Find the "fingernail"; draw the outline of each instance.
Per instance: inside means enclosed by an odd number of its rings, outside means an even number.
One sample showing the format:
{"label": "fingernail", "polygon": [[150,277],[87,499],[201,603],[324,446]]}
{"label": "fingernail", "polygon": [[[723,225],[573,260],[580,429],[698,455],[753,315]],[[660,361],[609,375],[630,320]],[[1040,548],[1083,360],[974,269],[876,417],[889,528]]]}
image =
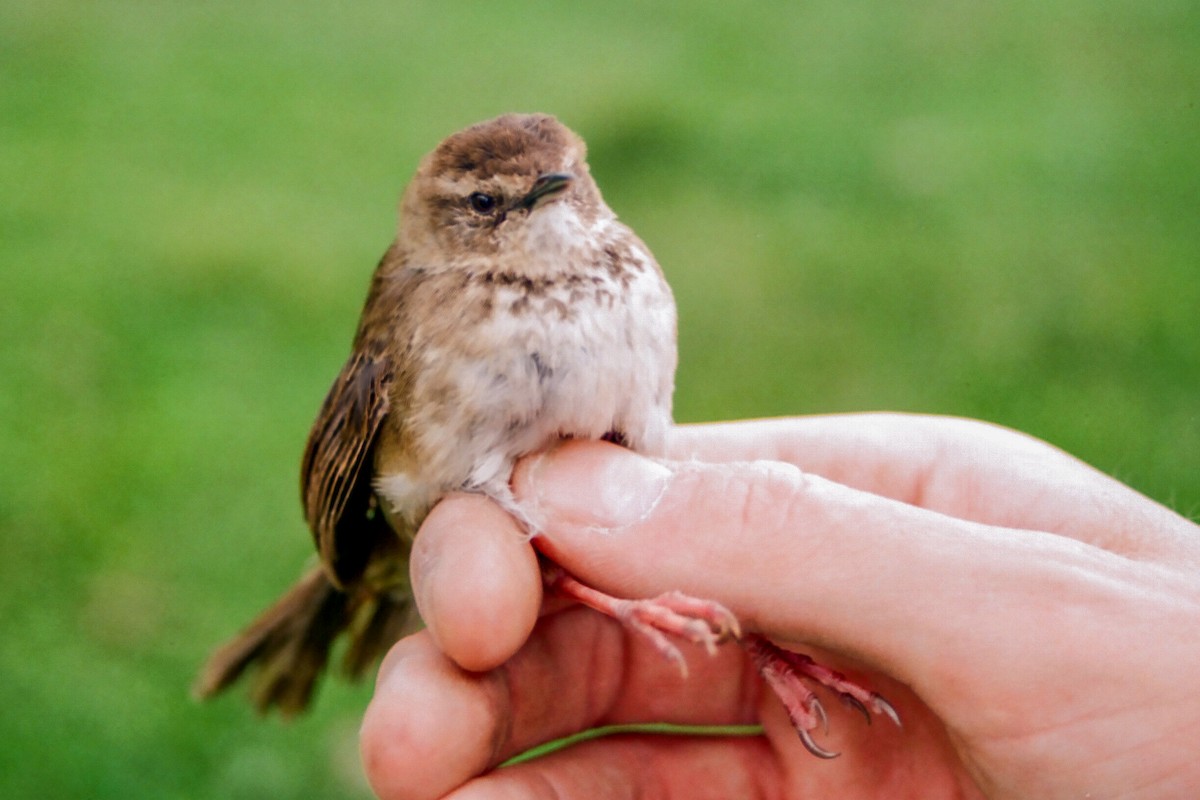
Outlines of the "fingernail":
{"label": "fingernail", "polygon": [[597,529],[617,529],[640,522],[651,514],[665,491],[672,472],[664,465],[620,447],[590,443],[568,443],[531,459],[518,472],[515,489],[520,502],[537,522],[573,525]]}

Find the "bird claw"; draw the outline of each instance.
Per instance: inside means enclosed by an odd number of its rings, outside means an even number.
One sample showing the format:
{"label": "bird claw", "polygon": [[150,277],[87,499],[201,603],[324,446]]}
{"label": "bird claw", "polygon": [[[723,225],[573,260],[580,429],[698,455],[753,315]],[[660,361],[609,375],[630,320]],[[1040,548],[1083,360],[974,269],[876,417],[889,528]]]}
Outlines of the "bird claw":
{"label": "bird claw", "polygon": [[900,726],[900,718],[894,707],[876,692],[870,692],[841,674],[814,661],[811,657],[786,650],[757,635],[749,635],[744,643],[758,670],[767,684],[783,703],[790,720],[806,749],[815,756],[822,758],[833,758],[839,754],[816,745],[811,733],[819,727],[828,735],[829,728],[828,717],[818,698],[806,684],[805,679],[831,689],[848,707],[858,710],[870,725],[873,712],[887,717]]}
{"label": "bird claw", "polygon": [[810,711],[818,720],[822,728],[823,732],[827,735],[829,731],[829,726],[828,717],[823,705],[818,698],[814,695],[808,703],[808,707]]}
{"label": "bird claw", "polygon": [[832,759],[838,757],[841,753],[834,751],[826,750],[815,743],[808,731],[802,728],[798,728],[797,732],[801,741],[807,750],[813,755],[819,758],[826,759]]}
{"label": "bird claw", "polygon": [[876,692],[869,693],[865,702],[847,691],[839,691],[839,697],[843,703],[861,713],[869,726],[872,722],[873,718],[872,712],[887,717],[897,726],[902,728],[903,726],[898,713],[888,701]]}
{"label": "bird claw", "polygon": [[888,717],[897,727],[904,727],[898,713],[892,705],[878,693],[873,692],[871,696],[871,702],[873,707],[876,712]]}
{"label": "bird claw", "polygon": [[691,597],[679,592],[669,592],[654,598],[645,600],[620,600],[613,604],[614,617],[647,638],[664,656],[678,664],[683,675],[687,677],[687,666],[681,652],[666,636],[672,635],[702,646],[712,655],[716,653],[717,646],[732,637],[740,636],[740,627],[735,616],[720,604]]}
{"label": "bird claw", "polygon": [[705,645],[711,652],[715,652],[715,646],[731,638],[736,639],[741,637],[741,628],[736,616],[722,605],[714,601],[700,599],[673,590],[652,599],[632,602],[664,609],[674,618],[685,620],[684,629],[678,633],[693,642]]}
{"label": "bird claw", "polygon": [[[675,592],[644,600],[619,599],[586,586],[552,563],[543,561],[543,579],[547,590],[566,596],[616,619],[644,638],[669,661],[676,664],[685,679],[689,672],[683,652],[667,637],[674,636],[702,646],[714,654],[717,645],[731,638],[742,639],[742,632],[735,616],[722,605]],[[825,707],[802,679],[807,679],[831,689],[850,707],[859,710],[870,724],[873,712],[887,717],[900,727],[900,718],[893,706],[877,693],[868,691],[843,675],[815,662],[812,658],[780,648],[761,636],[750,634],[742,641],[763,678],[783,703],[793,726],[805,748],[816,757],[826,759],[838,757],[840,753],[823,748],[814,741],[811,732],[819,728],[828,736],[830,725]]]}
{"label": "bird claw", "polygon": [[862,702],[852,695],[841,691],[839,698],[845,705],[858,711],[863,715],[868,725],[870,725],[872,721],[870,712]]}
{"label": "bird claw", "polygon": [[705,647],[710,654],[715,654],[717,645],[731,638],[741,638],[741,629],[737,619],[729,610],[719,603],[692,597],[676,591],[666,593],[652,599],[632,600],[616,598],[584,584],[547,559],[542,561],[542,578],[547,590],[572,599],[617,620],[629,629],[644,637],[667,659],[678,666],[685,679],[688,673],[687,663],[681,651],[667,636],[674,636]]}

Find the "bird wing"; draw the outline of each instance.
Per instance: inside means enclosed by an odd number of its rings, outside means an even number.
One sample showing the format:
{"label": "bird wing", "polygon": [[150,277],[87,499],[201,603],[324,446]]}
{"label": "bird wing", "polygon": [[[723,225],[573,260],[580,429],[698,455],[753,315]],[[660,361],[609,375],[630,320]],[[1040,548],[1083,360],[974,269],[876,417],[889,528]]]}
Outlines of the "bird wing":
{"label": "bird wing", "polygon": [[381,537],[393,536],[377,505],[371,484],[373,452],[380,428],[389,411],[392,371],[383,349],[360,343],[340,372],[328,393],[311,430],[302,462],[301,485],[305,515],[327,574],[336,586],[344,587],[362,574]]}
{"label": "bird wing", "polygon": [[343,588],[361,578],[373,556],[395,552],[400,542],[388,523],[372,485],[375,448],[388,415],[395,412],[396,347],[403,349],[413,326],[408,310],[414,289],[425,279],[425,270],[406,267],[398,242],[387,251],[375,271],[351,354],[328,393],[311,430],[301,464],[301,491],[305,515],[327,574],[336,587]]}

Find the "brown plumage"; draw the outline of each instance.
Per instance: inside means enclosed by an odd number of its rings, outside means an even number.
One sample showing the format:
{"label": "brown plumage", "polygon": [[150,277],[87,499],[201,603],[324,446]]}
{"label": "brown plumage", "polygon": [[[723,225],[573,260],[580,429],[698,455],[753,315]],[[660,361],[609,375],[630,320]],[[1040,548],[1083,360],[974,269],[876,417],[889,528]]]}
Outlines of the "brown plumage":
{"label": "brown plumage", "polygon": [[[322,563],[210,659],[198,681],[198,694],[210,697],[249,671],[256,708],[294,713],[307,706],[337,640],[346,639],[343,672],[358,677],[415,622],[408,582],[408,555],[417,529],[432,505],[450,490],[486,493],[536,534],[512,498],[508,483],[515,460],[565,437],[605,439],[653,456],[664,455],[677,357],[674,298],[648,248],[606,207],[588,169],[582,139],[547,115],[506,115],[451,135],[423,160],[402,201],[399,234],[374,273],[349,358],[334,381],[313,425],[302,460],[301,485],[304,512]],[[614,617],[686,670],[684,658],[668,635],[708,646],[742,636],[736,619],[721,605],[672,592],[649,600],[619,600],[586,587],[552,563],[542,562],[546,587]],[[865,713],[896,714],[885,701],[815,663],[750,634],[744,643],[768,684],[782,698],[805,745],[817,756],[833,757],[810,738],[825,713],[800,676],[831,688]]]}
{"label": "brown plumage", "polygon": [[507,479],[515,459],[563,436],[606,437],[647,452],[660,453],[669,423],[675,361],[675,315],[671,294],[647,248],[605,206],[588,172],[583,141],[549,115],[505,115],[451,136],[424,159],[403,199],[399,235],[376,268],[349,356],[320,408],[302,458],[300,494],[321,564],[209,660],[196,686],[206,698],[248,673],[255,707],[294,713],[307,705],[337,639],[347,639],[342,671],[356,677],[414,623],[406,561],[415,531],[433,503],[451,489],[481,491],[510,506]]}

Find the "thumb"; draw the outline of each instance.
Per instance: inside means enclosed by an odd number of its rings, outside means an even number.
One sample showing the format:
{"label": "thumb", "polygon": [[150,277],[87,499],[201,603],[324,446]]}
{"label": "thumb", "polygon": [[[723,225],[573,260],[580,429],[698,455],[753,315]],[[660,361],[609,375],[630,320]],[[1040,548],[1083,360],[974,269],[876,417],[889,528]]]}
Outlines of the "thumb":
{"label": "thumb", "polygon": [[[738,616],[744,629],[841,652],[905,680],[914,668],[914,633],[934,619],[949,629],[971,624],[968,618],[946,613],[944,595],[976,590],[963,563],[977,558],[970,548],[983,527],[834,483],[781,462],[710,463],[651,459],[606,443],[577,441],[522,461],[512,478],[516,499],[540,536],[537,547],[583,581],[617,597],[650,597],[672,589],[723,603]],[[937,637],[953,636],[954,630],[941,630]]]}
{"label": "thumb", "polygon": [[[1065,536],[972,522],[850,488],[775,462],[712,463],[653,460],[602,442],[572,442],[521,463],[514,477],[514,493],[541,537],[537,546],[586,583],[620,597],[649,597],[674,589],[723,603],[739,617],[744,630],[837,653],[906,684],[962,741],[1027,742],[1031,731],[1080,731],[1079,720],[1108,720],[1128,731],[1130,687],[1138,687],[1138,697],[1170,697],[1195,658],[1161,658],[1159,645],[1175,640],[1190,648],[1194,640],[1162,633],[1194,628],[1195,608],[1187,579],[1154,563],[1135,562]],[[1103,723],[1085,735],[1099,741],[1114,734]],[[986,501],[987,486],[975,486]]]}
{"label": "thumb", "polygon": [[[574,441],[521,462],[513,477],[514,490],[519,503],[540,536],[538,547],[583,581],[619,596],[646,597],[674,589],[717,600],[732,608],[749,628],[787,638],[835,633],[835,622],[828,613],[851,593],[878,585],[878,574],[864,581],[862,562],[842,547],[831,547],[840,535],[839,517],[851,509],[827,507],[831,493],[863,494],[798,471],[793,465],[770,461],[731,463],[674,462],[648,458],[611,444]],[[848,632],[838,625],[837,640]],[[891,503],[869,494],[878,503]]]}

